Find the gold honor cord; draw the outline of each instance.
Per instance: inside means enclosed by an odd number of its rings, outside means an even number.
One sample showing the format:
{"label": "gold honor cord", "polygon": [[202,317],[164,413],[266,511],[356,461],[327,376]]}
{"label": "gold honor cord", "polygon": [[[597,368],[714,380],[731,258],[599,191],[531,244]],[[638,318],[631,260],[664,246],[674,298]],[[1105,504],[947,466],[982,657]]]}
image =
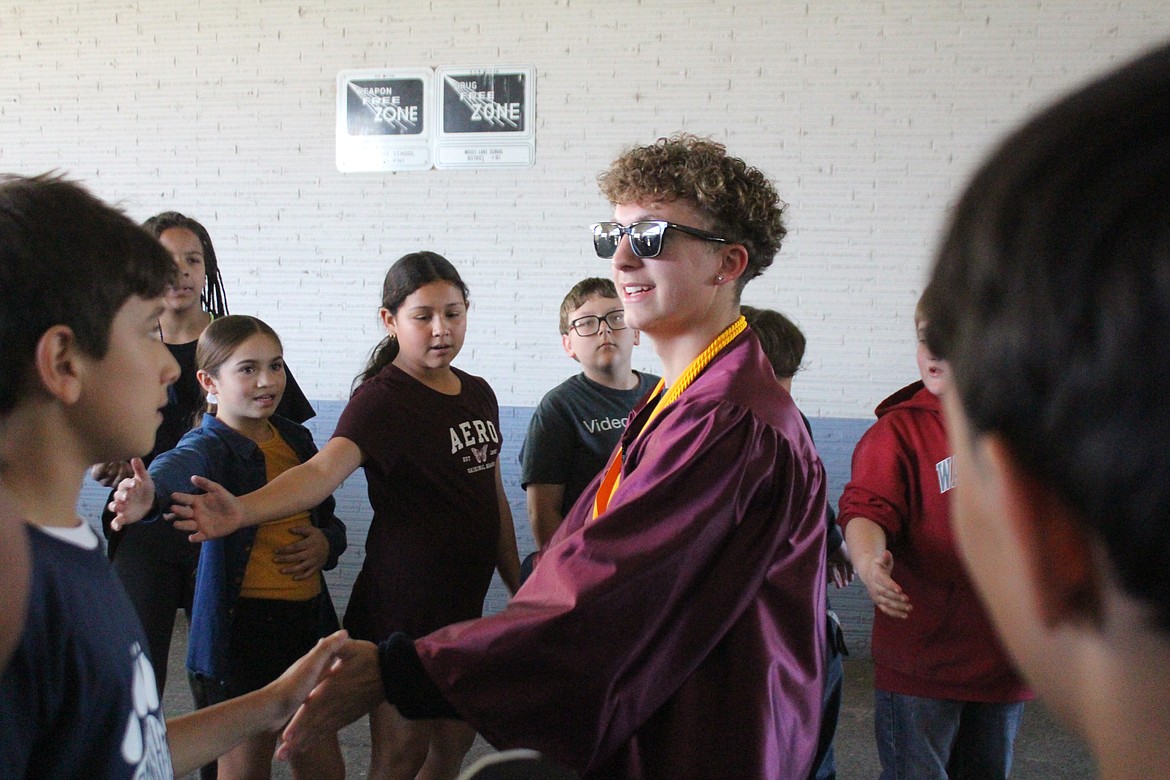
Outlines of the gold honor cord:
{"label": "gold honor cord", "polygon": [[[715,338],[710,345],[691,362],[676,382],[659,399],[638,434],[638,437],[664,409],[679,398],[694,380],[719,353],[747,327],[746,319],[742,315]],[[595,519],[606,510],[620,483],[620,473],[623,460],[620,445],[608,468],[595,498],[592,518]],[[664,380],[660,380],[650,397],[658,396],[664,386]]]}

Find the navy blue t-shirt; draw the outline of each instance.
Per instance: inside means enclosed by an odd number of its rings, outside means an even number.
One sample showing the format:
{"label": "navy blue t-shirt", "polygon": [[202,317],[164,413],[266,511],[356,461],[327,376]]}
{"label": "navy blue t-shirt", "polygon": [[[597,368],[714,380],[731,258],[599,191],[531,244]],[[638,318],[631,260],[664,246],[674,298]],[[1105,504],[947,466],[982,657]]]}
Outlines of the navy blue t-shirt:
{"label": "navy blue t-shirt", "polygon": [[44,530],[28,526],[31,558],[30,592],[25,627],[18,647],[0,682],[0,778],[131,778],[142,780],[173,777],[165,726],[144,632],[119,582],[112,573],[93,532],[84,523],[76,528]]}

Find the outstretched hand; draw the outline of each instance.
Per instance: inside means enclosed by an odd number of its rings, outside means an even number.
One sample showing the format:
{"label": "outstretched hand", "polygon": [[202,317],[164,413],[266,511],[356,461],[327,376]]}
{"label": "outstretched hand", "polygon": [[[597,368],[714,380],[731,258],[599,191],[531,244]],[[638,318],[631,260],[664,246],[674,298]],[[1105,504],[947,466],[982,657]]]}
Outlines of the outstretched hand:
{"label": "outstretched hand", "polygon": [[369,712],[377,705],[385,700],[377,646],[370,642],[351,640],[335,653],[337,658],[319,685],[314,688],[284,731],[276,756],[283,760],[300,751],[321,735],[334,733]]}
{"label": "outstretched hand", "polygon": [[882,551],[880,556],[868,560],[858,561],[857,573],[866,586],[870,599],[881,612],[893,618],[907,619],[912,608],[909,598],[892,578],[893,556],[889,549]]}
{"label": "outstretched hand", "polygon": [[225,536],[244,526],[246,518],[244,508],[239,499],[218,483],[194,474],[191,478],[192,485],[206,492],[202,494],[172,493],[171,515],[175,518],[174,525],[177,529],[190,532],[189,541],[200,542]]}
{"label": "outstretched hand", "polygon": [[291,665],[280,677],[258,690],[170,719],[167,725],[167,734],[175,776],[184,776],[213,761],[244,739],[265,733],[275,734],[282,728],[319,681],[348,637],[346,631],[339,631],[322,639],[307,653]]}
{"label": "outstretched hand", "polygon": [[155,489],[154,484],[141,458],[135,457],[128,463],[132,475],[122,479],[118,484],[107,507],[114,515],[110,524],[112,529],[116,531],[127,525],[139,521],[149,513],[155,501]]}

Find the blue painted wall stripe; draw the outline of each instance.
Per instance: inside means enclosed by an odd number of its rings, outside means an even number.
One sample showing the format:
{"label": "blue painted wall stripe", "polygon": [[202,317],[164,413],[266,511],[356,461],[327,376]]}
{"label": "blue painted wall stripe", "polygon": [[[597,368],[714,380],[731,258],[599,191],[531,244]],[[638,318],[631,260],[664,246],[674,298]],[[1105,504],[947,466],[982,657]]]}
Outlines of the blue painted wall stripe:
{"label": "blue painted wall stripe", "polygon": [[[364,545],[372,513],[368,502],[364,472],[359,470],[335,493],[338,515],[348,525],[349,547],[336,569],[327,573],[327,579],[339,611],[344,612],[352,585],[364,558]],[[534,409],[530,407],[500,407],[502,443],[501,473],[513,514],[521,558],[533,550],[534,543],[528,526],[524,493],[520,487],[519,451]],[[872,421],[842,418],[812,418],[811,422],[815,439],[829,477],[829,496],[835,506],[849,475],[851,455],[855,445]],[[855,582],[848,590],[830,594],[834,608],[842,619],[851,651],[862,656],[868,654],[872,607],[862,586]],[[314,401],[319,415],[307,423],[319,447],[331,437],[345,401]],[[97,527],[107,491],[87,478],[78,507],[79,514]],[[497,612],[507,601],[506,591],[497,576],[491,587],[485,606],[485,613]]]}

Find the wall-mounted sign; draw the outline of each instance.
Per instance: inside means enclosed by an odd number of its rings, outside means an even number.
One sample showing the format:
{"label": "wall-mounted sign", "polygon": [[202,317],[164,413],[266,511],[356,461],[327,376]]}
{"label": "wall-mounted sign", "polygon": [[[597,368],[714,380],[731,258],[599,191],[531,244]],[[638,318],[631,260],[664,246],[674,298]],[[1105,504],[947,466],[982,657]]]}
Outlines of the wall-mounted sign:
{"label": "wall-mounted sign", "polygon": [[422,135],[425,109],[424,101],[426,81],[418,78],[368,79],[351,78],[347,82],[348,88],[346,114],[348,135]]}
{"label": "wall-mounted sign", "polygon": [[533,66],[495,67],[419,68],[341,71],[337,76],[336,163],[341,172],[422,170],[432,168],[529,167],[535,163],[535,77]]}
{"label": "wall-mounted sign", "polygon": [[338,73],[337,89],[336,164],[341,172],[403,170],[422,170],[432,168],[431,129],[433,71],[428,68],[389,70],[351,70]]}
{"label": "wall-mounted sign", "polygon": [[528,167],[535,162],[534,124],[535,104],[535,75],[532,66],[494,66],[490,67],[443,67],[436,70],[436,90],[441,120],[435,150],[435,166],[441,168],[470,167]]}

